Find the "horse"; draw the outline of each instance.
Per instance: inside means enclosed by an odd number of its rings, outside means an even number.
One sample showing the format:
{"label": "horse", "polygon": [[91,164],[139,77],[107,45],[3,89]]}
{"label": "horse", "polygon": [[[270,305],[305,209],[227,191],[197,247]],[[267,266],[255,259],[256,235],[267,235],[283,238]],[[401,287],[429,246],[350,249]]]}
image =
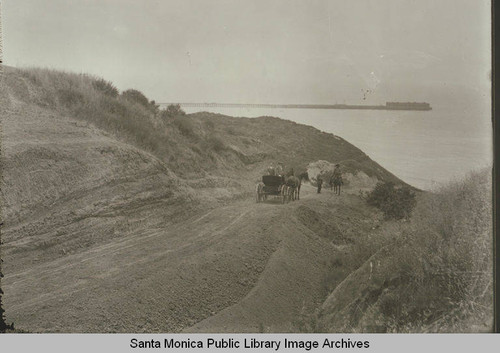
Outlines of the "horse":
{"label": "horse", "polygon": [[288,177],[285,184],[291,188],[291,200],[299,200],[300,198],[301,178],[297,177],[293,175]]}
{"label": "horse", "polygon": [[333,185],[334,193],[340,195],[341,189],[342,184],[343,186],[343,180],[341,175],[339,174],[333,176]]}

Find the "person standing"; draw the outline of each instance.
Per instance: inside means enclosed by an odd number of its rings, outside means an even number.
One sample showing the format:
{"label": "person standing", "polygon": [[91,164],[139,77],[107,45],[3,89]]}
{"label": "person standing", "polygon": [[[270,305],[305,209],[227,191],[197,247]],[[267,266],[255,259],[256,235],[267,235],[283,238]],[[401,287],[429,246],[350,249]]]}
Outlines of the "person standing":
{"label": "person standing", "polygon": [[322,186],[323,182],[322,178],[320,177],[322,176],[318,176],[317,179],[317,193],[320,193],[321,191]]}
{"label": "person standing", "polygon": [[342,176],[342,172],[340,168],[340,164],[336,164],[333,172],[333,178],[340,177]]}
{"label": "person standing", "polygon": [[332,175],[334,187],[334,192],[339,195],[340,195],[340,190],[343,183],[342,172],[340,166],[340,164],[336,164]]}

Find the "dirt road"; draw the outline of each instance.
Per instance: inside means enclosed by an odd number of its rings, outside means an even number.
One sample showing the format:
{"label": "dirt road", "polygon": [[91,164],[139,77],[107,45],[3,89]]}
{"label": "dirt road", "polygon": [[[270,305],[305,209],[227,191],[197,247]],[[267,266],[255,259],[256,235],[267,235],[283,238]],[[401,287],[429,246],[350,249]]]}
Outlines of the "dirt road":
{"label": "dirt road", "polygon": [[[20,104],[11,104],[9,115],[4,118],[5,138],[4,182],[9,191],[5,198],[7,223],[3,230],[4,278],[2,282],[7,319],[23,329],[35,332],[176,332],[184,330],[225,331],[293,330],[294,322],[301,312],[317,307],[325,295],[323,280],[327,271],[328,259],[336,248],[329,234],[340,234],[335,227],[340,213],[333,218],[326,215],[354,195],[336,198],[326,191],[318,196],[313,187],[303,185],[302,200],[283,205],[278,201],[256,204],[253,196],[220,207],[213,202],[215,189],[194,190],[184,186],[155,157],[114,140],[91,127],[40,109]],[[21,129],[16,122],[20,119],[29,129]]]}
{"label": "dirt road", "polygon": [[5,304],[8,309],[8,319],[27,330],[61,332],[177,332],[192,326],[191,330],[214,331],[259,331],[264,327],[269,329],[292,330],[293,320],[305,309],[317,306],[324,296],[321,282],[326,270],[325,260],[335,249],[333,242],[309,229],[303,218],[308,210],[314,213],[305,215],[311,221],[320,216],[310,206],[339,202],[330,194],[315,195],[313,187],[304,186],[302,200],[283,205],[273,201],[257,204],[252,198],[191,216],[187,215],[185,221],[165,228],[145,229],[141,232],[102,244],[80,253],[45,262],[17,272],[13,263],[4,280],[5,292]]}

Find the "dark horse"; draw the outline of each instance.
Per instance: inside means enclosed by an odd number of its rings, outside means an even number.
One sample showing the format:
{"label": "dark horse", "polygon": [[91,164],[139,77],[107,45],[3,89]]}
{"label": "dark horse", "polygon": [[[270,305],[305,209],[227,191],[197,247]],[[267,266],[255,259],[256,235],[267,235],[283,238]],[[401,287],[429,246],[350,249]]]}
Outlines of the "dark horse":
{"label": "dark horse", "polygon": [[343,183],[342,175],[338,174],[332,177],[333,181],[333,187],[334,193],[340,195],[341,189],[341,185],[342,187]]}
{"label": "dark horse", "polygon": [[291,191],[291,200],[299,200],[300,198],[301,178],[292,175],[288,177],[286,181],[286,185],[290,187]]}

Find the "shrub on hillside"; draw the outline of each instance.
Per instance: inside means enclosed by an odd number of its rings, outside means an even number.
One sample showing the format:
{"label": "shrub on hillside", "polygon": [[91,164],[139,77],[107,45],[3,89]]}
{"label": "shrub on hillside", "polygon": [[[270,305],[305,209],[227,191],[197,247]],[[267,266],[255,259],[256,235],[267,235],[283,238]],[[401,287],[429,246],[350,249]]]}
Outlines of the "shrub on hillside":
{"label": "shrub on hillside", "polygon": [[95,90],[108,96],[115,98],[118,96],[118,90],[112,83],[101,78],[97,78],[92,82],[92,86],[93,86]]}
{"label": "shrub on hillside", "polygon": [[170,104],[166,109],[162,110],[161,115],[162,118],[169,118],[179,116],[183,116],[187,114],[182,110],[182,109],[179,104]]}
{"label": "shrub on hillside", "polygon": [[156,102],[155,100],[151,100],[150,102],[150,106],[151,110],[152,110],[156,113],[160,112],[159,111],[159,106]]}
{"label": "shrub on hillside", "polygon": [[205,123],[206,127],[210,130],[214,130],[215,129],[215,125],[213,121],[211,120],[206,120]]}
{"label": "shrub on hillside", "polygon": [[87,75],[62,72],[48,69],[32,68],[19,70],[20,76],[29,83],[29,92],[26,84],[27,94],[20,96],[28,102],[32,102],[43,107],[47,106],[84,121],[90,122],[99,128],[103,129],[121,139],[152,152],[160,158],[166,157],[169,147],[165,137],[165,130],[159,127],[154,117],[157,111],[157,103],[148,100],[141,92],[134,90],[127,90],[121,95],[117,95],[113,84],[104,80]]}
{"label": "shrub on hillside", "polygon": [[68,107],[76,105],[81,104],[84,102],[85,98],[83,94],[79,91],[75,89],[59,89],[57,92],[59,103],[66,107]]}
{"label": "shrub on hillside", "polygon": [[[358,241],[346,253],[336,253],[331,263],[332,271],[328,278],[326,290],[330,293],[342,278],[342,268],[352,269],[365,265],[352,276],[359,276],[357,283],[365,283],[363,277],[370,279],[367,289],[371,295],[362,294],[353,301],[363,318],[360,322],[354,314],[350,319],[341,321],[330,320],[328,315],[337,313],[320,311],[324,318],[321,322],[324,331],[344,332],[381,330],[391,332],[487,332],[493,328],[493,278],[492,189],[491,170],[472,174],[463,181],[451,183],[437,192],[421,194],[409,222],[385,222],[382,232],[376,232]],[[353,281],[343,287],[338,287],[340,299],[343,295],[350,295],[358,289]],[[377,190],[391,190],[390,186],[384,189],[380,186]]]}
{"label": "shrub on hillside", "polygon": [[216,152],[220,152],[226,149],[226,146],[222,139],[217,136],[213,135],[210,135],[207,140],[207,144],[208,148],[209,148]]}
{"label": "shrub on hillside", "polygon": [[398,278],[402,282],[380,299],[380,309],[389,330],[396,332],[467,332],[491,329],[493,313],[493,274],[491,188],[491,176],[489,171],[472,174],[463,181],[452,183],[433,194],[429,193],[422,196],[413,212],[412,221],[403,227],[398,240],[392,246],[389,260],[391,265],[390,272],[394,278]]}
{"label": "shrub on hillside", "polygon": [[122,97],[127,100],[131,102],[139,104],[149,109],[150,105],[148,98],[141,92],[137,90],[133,89],[129,89],[123,92],[122,93]]}
{"label": "shrub on hillside", "polygon": [[179,130],[181,134],[187,137],[195,137],[196,135],[194,126],[191,120],[187,119],[179,118],[174,118],[172,121],[174,125]]}
{"label": "shrub on hillside", "polygon": [[378,208],[382,211],[387,219],[398,219],[409,218],[416,204],[416,197],[414,192],[407,186],[397,187],[391,182],[384,183],[378,183],[372,192],[367,195],[367,203]]}

